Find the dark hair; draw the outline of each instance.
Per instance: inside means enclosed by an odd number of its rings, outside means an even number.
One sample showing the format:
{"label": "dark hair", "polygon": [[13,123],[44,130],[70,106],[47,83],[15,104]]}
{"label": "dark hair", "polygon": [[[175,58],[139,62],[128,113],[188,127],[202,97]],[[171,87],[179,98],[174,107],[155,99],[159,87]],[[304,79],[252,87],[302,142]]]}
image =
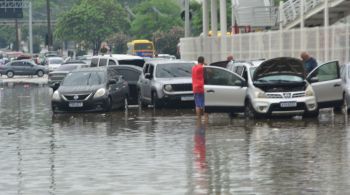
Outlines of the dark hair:
{"label": "dark hair", "polygon": [[199,56],[197,62],[198,60],[198,63],[204,64],[204,57],[203,56]]}

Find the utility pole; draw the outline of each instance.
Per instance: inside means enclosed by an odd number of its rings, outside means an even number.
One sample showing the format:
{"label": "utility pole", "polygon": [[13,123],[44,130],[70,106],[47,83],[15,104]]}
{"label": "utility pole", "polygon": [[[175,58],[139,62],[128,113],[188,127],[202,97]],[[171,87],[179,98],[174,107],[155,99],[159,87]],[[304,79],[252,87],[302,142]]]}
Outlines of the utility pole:
{"label": "utility pole", "polygon": [[19,19],[15,18],[15,24],[16,36],[16,40],[14,48],[15,51],[19,51],[19,43],[20,45],[19,40],[19,32],[18,27],[19,29],[18,24],[18,20]]}
{"label": "utility pole", "polygon": [[189,0],[185,0],[185,37],[189,37],[190,35],[190,13],[189,4]]}
{"label": "utility pole", "polygon": [[51,26],[50,11],[50,0],[45,1],[47,2],[47,30],[48,36],[47,34],[48,38],[48,49],[49,51],[52,50],[52,37]]}

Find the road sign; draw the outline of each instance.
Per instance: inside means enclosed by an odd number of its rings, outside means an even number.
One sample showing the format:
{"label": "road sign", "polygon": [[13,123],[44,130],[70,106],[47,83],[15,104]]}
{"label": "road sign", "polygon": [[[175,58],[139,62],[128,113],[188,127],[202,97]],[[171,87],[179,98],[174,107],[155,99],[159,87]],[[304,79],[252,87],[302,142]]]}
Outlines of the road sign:
{"label": "road sign", "polygon": [[21,0],[0,0],[0,18],[8,18],[6,19],[15,18],[23,18],[23,10],[22,12],[23,5],[23,1]]}

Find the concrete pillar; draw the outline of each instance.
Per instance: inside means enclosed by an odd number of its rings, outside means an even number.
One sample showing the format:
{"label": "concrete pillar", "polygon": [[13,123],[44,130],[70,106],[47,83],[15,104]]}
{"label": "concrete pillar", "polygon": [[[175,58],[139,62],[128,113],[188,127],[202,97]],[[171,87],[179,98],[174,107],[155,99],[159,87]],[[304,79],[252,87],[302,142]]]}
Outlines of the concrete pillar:
{"label": "concrete pillar", "polygon": [[324,36],[324,49],[325,53],[324,54],[324,59],[326,63],[328,61],[329,51],[329,20],[329,7],[328,0],[324,0],[324,31],[325,29]]}
{"label": "concrete pillar", "polygon": [[220,22],[221,40],[221,57],[223,60],[226,59],[227,55],[227,42],[226,38],[227,28],[227,13],[226,4],[226,0],[220,0]]}
{"label": "concrete pillar", "polygon": [[305,45],[305,37],[304,39],[305,35],[304,32],[305,23],[304,12],[305,4],[305,0],[301,0],[300,3],[300,48],[303,52],[304,51],[306,46]]}
{"label": "concrete pillar", "polygon": [[279,30],[283,30],[283,18],[284,20],[283,15],[284,17],[283,8],[283,1],[280,1],[279,4]]}
{"label": "concrete pillar", "polygon": [[203,36],[206,37],[208,36],[209,28],[209,15],[208,4],[208,0],[203,0],[203,6],[202,4],[203,10]]}
{"label": "concrete pillar", "polygon": [[211,26],[212,36],[217,36],[218,23],[217,12],[217,0],[211,0]]}

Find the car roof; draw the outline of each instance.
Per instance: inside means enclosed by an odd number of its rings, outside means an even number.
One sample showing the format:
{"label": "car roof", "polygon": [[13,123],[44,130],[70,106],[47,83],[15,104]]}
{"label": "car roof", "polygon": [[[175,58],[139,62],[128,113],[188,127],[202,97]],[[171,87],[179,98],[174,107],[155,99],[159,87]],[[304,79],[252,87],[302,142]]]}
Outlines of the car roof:
{"label": "car roof", "polygon": [[180,60],[172,59],[174,60],[164,59],[158,59],[156,60],[147,62],[153,64],[153,65],[164,64],[171,64],[186,63],[191,63],[195,64],[197,62],[193,61],[185,60]]}
{"label": "car roof", "polygon": [[119,60],[133,60],[137,59],[144,60],[143,58],[139,56],[135,56],[126,54],[107,54],[103,55],[93,56],[93,58],[100,57],[104,57],[108,58],[109,57]]}

